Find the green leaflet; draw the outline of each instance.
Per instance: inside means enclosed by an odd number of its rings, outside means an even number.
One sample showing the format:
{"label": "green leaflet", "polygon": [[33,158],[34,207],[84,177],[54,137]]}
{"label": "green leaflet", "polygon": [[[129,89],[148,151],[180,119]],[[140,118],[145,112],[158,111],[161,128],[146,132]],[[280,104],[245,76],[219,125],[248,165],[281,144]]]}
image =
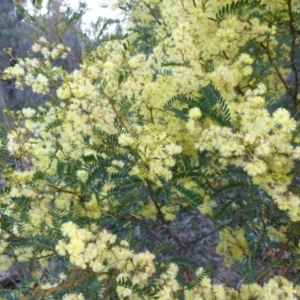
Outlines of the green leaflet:
{"label": "green leaflet", "polygon": [[178,102],[186,104],[190,107],[188,108],[198,107],[201,111],[203,115],[209,118],[219,125],[224,126],[231,126],[231,118],[230,111],[227,105],[225,99],[221,95],[219,91],[212,85],[209,85],[200,89],[204,97],[202,98],[194,98],[188,95],[184,94],[178,94],[174,96],[165,103],[164,108],[173,111],[178,116],[182,119],[186,121],[188,119],[184,111],[176,108],[172,107],[174,103],[178,101]]}
{"label": "green leaflet", "polygon": [[189,266],[193,266],[194,264],[195,263],[191,260],[187,258],[183,257],[173,257],[169,259],[168,260],[169,263],[182,264]]}
{"label": "green leaflet", "polygon": [[207,275],[205,271],[203,273],[196,277],[196,279],[195,279],[186,286],[186,289],[189,290],[193,290],[203,279],[203,278],[207,276]]}
{"label": "green leaflet", "polygon": [[171,244],[169,243],[165,243],[155,248],[155,249],[151,252],[156,255],[162,251],[171,247]]}
{"label": "green leaflet", "polygon": [[240,15],[246,12],[252,13],[250,12],[255,8],[259,8],[263,9],[265,6],[262,2],[261,0],[251,0],[253,1],[245,0],[238,0],[240,1],[232,2],[229,6],[229,4],[224,5],[217,13],[216,16],[218,23],[225,19],[226,15],[231,14],[236,14]]}
{"label": "green leaflet", "polygon": [[201,196],[192,191],[184,187],[184,186],[177,182],[173,182],[173,187],[180,192],[185,196],[192,202],[197,206],[203,203],[203,202],[202,198],[199,197]]}
{"label": "green leaflet", "polygon": [[212,112],[212,116],[219,116],[215,118],[223,121],[220,122],[222,123],[226,126],[230,126],[231,122],[231,118],[230,111],[226,103],[224,98],[223,98],[218,90],[212,85],[209,85],[205,87],[201,89],[201,90],[205,97],[208,101],[213,103],[217,103],[220,105],[222,112],[222,117],[218,115],[216,108],[214,108]]}
{"label": "green leaflet", "polygon": [[248,188],[248,183],[243,182],[239,181],[235,182],[233,182],[227,185],[223,186],[220,188],[215,190],[215,197],[216,197],[220,196],[229,192],[236,191],[240,188]]}

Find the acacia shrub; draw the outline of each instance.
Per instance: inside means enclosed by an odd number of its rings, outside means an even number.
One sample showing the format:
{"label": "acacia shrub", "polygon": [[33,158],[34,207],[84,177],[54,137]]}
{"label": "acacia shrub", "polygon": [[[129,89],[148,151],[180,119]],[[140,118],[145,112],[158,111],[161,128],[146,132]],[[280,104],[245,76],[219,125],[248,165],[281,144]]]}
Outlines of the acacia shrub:
{"label": "acacia shrub", "polygon": [[[18,162],[18,169],[8,167],[2,172],[7,184],[1,193],[1,269],[7,269],[16,262],[34,271],[26,276],[17,292],[20,299],[55,297],[71,299],[297,299],[300,293],[297,277],[299,273],[299,219],[298,170],[300,150],[298,124],[298,88],[299,4],[291,1],[226,1],[120,0],[115,2],[127,16],[123,31],[127,34],[103,39],[101,47],[83,55],[78,69],[69,74],[61,67],[53,67],[52,59],[72,53],[62,42],[52,45],[43,37],[37,40],[31,49],[42,54],[43,58],[18,59],[18,64],[5,70],[3,79],[15,79],[18,87],[29,84],[36,92],[47,95],[51,87],[56,89],[56,97],[50,97],[46,105],[37,109],[25,108],[16,114],[15,126],[2,144]],[[220,239],[216,251],[223,256],[226,267],[235,266],[243,279],[236,286],[211,281],[210,271],[195,263],[186,270],[180,265],[188,261],[174,256],[170,250],[155,261],[155,255],[169,246],[163,239],[157,249],[145,249],[146,241],[134,242],[140,228],[147,228],[155,232],[163,231],[177,246],[186,247],[190,244],[180,239],[173,225],[183,213],[193,214],[196,210],[214,220]],[[7,298],[16,294],[7,292]],[[145,40],[153,45],[143,45]]]}

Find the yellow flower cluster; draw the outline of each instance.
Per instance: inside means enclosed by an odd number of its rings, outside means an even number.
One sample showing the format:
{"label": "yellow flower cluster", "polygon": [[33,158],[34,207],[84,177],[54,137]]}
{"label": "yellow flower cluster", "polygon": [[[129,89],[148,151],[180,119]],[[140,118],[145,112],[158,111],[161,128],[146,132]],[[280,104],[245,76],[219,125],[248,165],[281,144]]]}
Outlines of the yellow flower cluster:
{"label": "yellow flower cluster", "polygon": [[[277,77],[279,71],[284,79],[288,70],[267,65],[258,80],[254,74],[255,66],[262,64],[276,49],[279,43],[276,39],[276,21],[273,25],[252,15],[226,14],[216,21],[216,13],[226,4],[232,1],[118,0],[115,4],[123,5],[131,3],[130,16],[136,22],[127,22],[127,29],[130,33],[137,22],[144,26],[151,25],[155,45],[149,55],[139,53],[131,45],[137,45],[139,36],[133,32],[125,41],[108,41],[84,56],[78,69],[69,74],[61,67],[53,67],[52,60],[66,55],[67,49],[63,44],[51,45],[43,36],[32,47],[33,52],[41,54],[43,59],[31,58],[17,59],[17,64],[5,70],[3,79],[15,79],[17,89],[22,89],[24,85],[30,86],[35,93],[49,94],[54,87],[57,96],[43,107],[21,109],[15,128],[8,133],[7,149],[16,159],[19,165],[15,170],[8,168],[4,174],[7,181],[7,192],[1,199],[1,213],[15,221],[10,233],[16,238],[42,237],[49,238],[48,232],[57,226],[56,216],[70,219],[59,225],[64,238],[56,241],[55,249],[58,254],[67,258],[72,265],[81,270],[92,270],[103,282],[108,278],[107,271],[117,270],[116,280],[116,291],[120,299],[140,299],[134,289],[123,284],[127,279],[142,288],[148,285],[148,280],[155,274],[154,255],[149,252],[133,253],[126,241],[116,244],[117,237],[104,229],[100,231],[95,222],[101,223],[103,216],[112,216],[122,199],[110,197],[110,190],[119,188],[115,173],[128,167],[128,176],[137,177],[156,191],[161,191],[164,182],[170,183],[184,168],[184,156],[193,168],[210,175],[232,166],[242,168],[253,183],[268,194],[282,212],[287,214],[292,222],[300,221],[300,197],[289,188],[293,179],[291,172],[300,157],[300,146],[295,146],[297,122],[284,107],[270,113],[268,106],[274,98],[285,93],[285,88]],[[282,277],[276,277],[263,285],[242,285],[239,291],[227,288],[223,285],[215,285],[206,276],[192,290],[184,289],[185,299],[279,299],[291,299],[300,291]],[[202,88],[212,83],[221,93],[231,118],[230,126],[222,126],[203,109],[184,103],[174,103],[173,110],[166,110],[166,105],[171,98],[179,94],[203,100]],[[149,194],[138,203],[139,211],[135,214],[155,222],[159,213],[163,214],[165,221],[174,221],[181,207],[188,207],[190,203],[183,200],[182,194],[173,187],[169,202],[154,203],[149,187]],[[241,260],[249,251],[243,228],[237,227],[234,231],[226,228],[219,233],[221,241],[217,249],[223,255],[228,266],[235,260]],[[183,289],[176,279],[178,267],[171,263],[168,268],[156,281],[155,298],[160,299],[175,299]],[[203,213],[211,215],[216,204],[205,189],[199,188],[199,182],[207,184],[212,191],[215,185],[205,180],[179,179],[178,183],[201,198],[204,203],[196,207]],[[35,251],[32,247],[17,247],[13,254],[21,262],[31,261],[39,253],[40,257],[53,255],[50,250]],[[0,267],[7,268],[15,261],[4,253],[9,245],[7,235],[1,232]],[[287,238],[284,227],[277,233],[275,227],[268,226],[268,237],[283,244]],[[270,14],[286,9],[283,2],[262,0]],[[66,294],[63,299],[84,299],[83,294]],[[255,56],[255,48],[264,48],[266,55],[261,57]],[[76,225],[80,218],[85,218],[86,227],[82,228]],[[153,9],[159,10],[162,23],[151,13]],[[222,113],[222,106],[215,104],[213,111]],[[204,153],[210,162],[204,162],[198,157]],[[291,52],[286,45],[282,50],[285,55]],[[38,259],[42,265],[47,265],[47,259]],[[204,272],[200,268],[195,275],[200,276]],[[21,208],[16,199],[23,199]]]}
{"label": "yellow flower cluster", "polygon": [[[297,296],[299,296],[299,289],[293,286],[293,284],[286,279],[282,277],[277,276],[270,280],[262,286],[255,283],[253,284],[242,284],[239,291],[232,288],[225,287],[221,284],[212,284],[211,280],[207,276],[203,275],[203,278],[197,286],[190,290],[185,290],[185,300],[201,299],[206,300],[216,300],[227,299],[225,300],[246,299],[248,300],[253,299],[264,300],[269,299],[273,300],[280,299],[297,299]],[[199,277],[203,272],[201,268],[196,272]]]}
{"label": "yellow flower cluster", "polygon": [[[155,272],[154,260],[155,256],[149,252],[139,253],[135,253],[128,248],[128,244],[126,241],[120,244],[123,246],[114,245],[116,241],[116,236],[111,234],[105,230],[103,230],[95,234],[86,229],[80,228],[70,221],[63,224],[61,228],[62,233],[65,239],[59,240],[56,249],[57,253],[62,256],[68,256],[70,263],[82,269],[90,268],[94,272],[99,274],[106,273],[110,270],[114,269],[119,271],[118,280],[130,278],[134,284],[143,286],[147,281]],[[117,290],[120,296],[124,297],[130,292],[119,287]]]}
{"label": "yellow flower cluster", "polygon": [[127,134],[121,134],[118,139],[120,146],[130,146],[137,150],[139,158],[136,165],[132,169],[130,173],[132,175],[137,175],[142,178],[155,182],[158,185],[160,185],[159,178],[162,177],[168,180],[172,179],[172,172],[169,170],[175,165],[175,161],[174,157],[182,152],[182,148],[181,145],[174,143],[168,134],[162,130],[161,126],[147,126],[142,128],[137,140],[134,139]]}
{"label": "yellow flower cluster", "polygon": [[0,255],[0,269],[3,270],[8,270],[11,265],[13,264],[14,260],[14,259],[6,254],[5,255],[5,251],[9,243],[8,241],[9,235],[6,233],[1,229],[0,232],[1,236]]}
{"label": "yellow flower cluster", "polygon": [[167,271],[161,275],[157,283],[158,287],[159,287],[158,291],[155,295],[155,298],[161,300],[176,299],[176,292],[180,289],[180,285],[178,283],[176,279],[178,272],[179,271],[178,266],[173,263],[171,263],[168,267]]}
{"label": "yellow flower cluster", "polygon": [[85,300],[84,295],[83,297],[82,293],[78,294],[77,293],[73,293],[71,294],[67,294],[63,296],[62,300]]}
{"label": "yellow flower cluster", "polygon": [[288,186],[293,178],[288,175],[292,168],[295,160],[299,160],[299,146],[294,147],[292,134],[296,129],[297,124],[286,109],[278,108],[271,116],[266,107],[266,103],[262,95],[267,88],[261,83],[255,89],[246,91],[245,99],[241,99],[231,106],[231,114],[233,122],[233,128],[219,126],[215,124],[211,124],[200,133],[200,138],[195,144],[196,150],[210,152],[213,157],[217,157],[221,168],[231,164],[243,168],[252,179],[254,183],[259,185],[263,189],[274,199],[279,208],[288,212],[291,219],[294,221],[300,220],[299,197],[288,191]]}
{"label": "yellow flower cluster", "polygon": [[[50,57],[50,52],[49,47],[51,46],[49,42],[42,36],[32,47],[34,52],[40,52],[45,60],[42,64],[40,59],[35,58],[31,59],[27,58],[25,60],[17,59],[18,62],[15,66],[7,68],[4,72],[3,79],[9,79],[16,78],[16,87],[22,90],[24,85],[30,86],[35,93],[44,94],[49,94],[50,90],[50,86],[55,86],[57,81],[60,77],[64,70],[60,67],[53,67],[49,59]],[[56,58],[63,53],[63,45],[57,45],[52,51],[53,54],[51,56]],[[61,56],[66,57],[65,53]]]}
{"label": "yellow flower cluster", "polygon": [[243,229],[241,228],[237,228],[234,230],[229,228],[225,228],[225,229],[219,232],[220,240],[221,240],[216,249],[217,253],[224,255],[225,261],[226,266],[230,266],[236,260],[237,260],[241,261],[244,257],[244,256],[248,254],[249,251],[247,242],[245,238],[245,234]]}

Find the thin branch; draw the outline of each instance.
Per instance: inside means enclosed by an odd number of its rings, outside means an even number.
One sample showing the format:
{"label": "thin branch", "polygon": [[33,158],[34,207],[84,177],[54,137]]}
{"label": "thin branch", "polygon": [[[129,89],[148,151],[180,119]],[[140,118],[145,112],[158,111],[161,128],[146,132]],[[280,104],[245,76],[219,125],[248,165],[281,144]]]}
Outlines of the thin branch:
{"label": "thin branch", "polygon": [[238,95],[240,95],[244,96],[245,94],[242,89],[240,85],[241,84],[239,84],[235,86],[234,89]]}
{"label": "thin branch", "polygon": [[149,4],[148,4],[143,1],[141,2],[149,9],[150,13],[157,23],[161,26],[162,24],[158,18],[157,18],[153,12],[153,11]]}
{"label": "thin branch", "polygon": [[268,45],[266,46],[262,43],[259,44],[266,53],[268,57],[269,61],[273,66],[280,80],[284,86],[288,93],[289,91],[290,93],[290,89],[289,87],[285,81],[277,66],[275,64],[274,60],[272,56],[269,48]]}
{"label": "thin branch", "polygon": [[227,221],[222,224],[221,224],[215,229],[207,233],[202,235],[197,239],[193,241],[188,242],[188,244],[193,244],[193,246],[197,243],[201,241],[208,236],[212,235],[216,233],[220,230],[227,226],[231,223],[232,223],[232,219],[231,219]]}
{"label": "thin branch", "polygon": [[273,66],[277,75],[284,86],[287,92],[291,95],[292,95],[292,91],[290,87],[288,86],[279,69],[276,65],[272,56],[269,48],[268,45],[266,46],[262,43],[260,43],[260,45],[267,55],[269,61]]}
{"label": "thin branch", "polygon": [[103,90],[102,92],[104,95],[108,100],[111,105],[116,116],[119,121],[126,130],[127,132],[129,131],[127,127],[120,116],[113,102],[113,99],[107,95]]}
{"label": "thin branch", "polygon": [[235,286],[228,283],[224,280],[220,278],[217,276],[213,276],[211,277],[219,281],[223,284],[230,288],[236,289],[236,287]]}
{"label": "thin branch", "polygon": [[288,246],[288,245],[291,241],[293,236],[295,235],[291,234],[289,238],[287,240],[282,246],[279,252],[277,252],[275,256],[277,259],[281,259],[282,255],[283,255],[285,250]]}
{"label": "thin branch", "polygon": [[73,281],[51,288],[40,290],[35,291],[31,291],[29,292],[29,296],[22,297],[21,300],[28,300],[33,298],[31,297],[42,297],[46,295],[47,294],[57,292],[65,289],[74,287],[79,283],[89,278],[89,277],[99,275],[98,273],[91,272]]}
{"label": "thin branch", "polygon": [[229,58],[224,50],[222,52],[226,60],[229,60]]}
{"label": "thin branch", "polygon": [[[82,59],[78,57],[68,49],[63,40],[62,37],[59,36],[55,34],[50,31],[48,31],[46,27],[37,22],[35,18],[24,9],[24,14],[32,20],[33,19],[34,19],[34,23],[33,21],[32,24],[41,30],[44,31],[55,39],[59,41],[63,46],[66,53],[79,63],[82,63]],[[21,5],[19,1],[14,1],[16,7],[23,7],[22,4]]]}
{"label": "thin branch", "polygon": [[177,235],[172,230],[168,225],[164,218],[164,215],[162,211],[161,212],[161,208],[158,204],[155,197],[154,192],[152,188],[151,184],[147,179],[146,181],[150,197],[156,208],[159,217],[164,226],[163,225],[163,229],[165,229],[169,232],[172,237],[180,246],[184,248],[188,248],[188,245],[184,244]]}
{"label": "thin branch", "polygon": [[163,212],[162,214],[161,208],[158,204],[156,200],[156,198],[154,194],[154,192],[152,188],[151,183],[147,180],[146,179],[146,184],[147,184],[150,197],[155,206],[158,213],[163,224],[167,224],[166,223],[163,217]]}
{"label": "thin branch", "polygon": [[[69,50],[67,46],[65,44],[62,38],[63,37],[61,37],[54,35],[51,34],[54,38],[56,37],[63,46],[64,47],[64,51],[75,60],[79,63],[82,63],[82,59],[77,56]],[[51,32],[47,32],[49,35],[50,33]]]}
{"label": "thin branch", "polygon": [[292,5],[291,0],[287,0],[288,9],[289,17],[289,25],[290,31],[292,35],[291,55],[291,59],[292,67],[294,73],[295,83],[295,87],[293,88],[292,95],[294,103],[294,106],[298,104],[297,102],[297,98],[299,86],[298,84],[299,84],[298,80],[299,80],[297,67],[296,66],[295,60],[296,44],[297,35],[296,30],[294,26],[294,18],[292,9]]}
{"label": "thin branch", "polygon": [[268,268],[256,281],[257,284],[261,285],[267,277],[271,275],[271,273],[272,267],[270,268]]}
{"label": "thin branch", "polygon": [[57,190],[58,192],[62,192],[70,194],[77,195],[77,193],[73,191],[69,190],[66,190],[62,188],[59,188],[59,187],[55,185],[50,183],[46,183],[46,185]]}
{"label": "thin branch", "polygon": [[[18,236],[13,233],[13,232],[8,229],[1,229],[4,230],[14,238],[18,238]],[[0,218],[0,220],[1,226],[3,224],[4,226],[4,222],[6,222]],[[2,227],[2,226],[0,227],[5,228],[5,226]]]}

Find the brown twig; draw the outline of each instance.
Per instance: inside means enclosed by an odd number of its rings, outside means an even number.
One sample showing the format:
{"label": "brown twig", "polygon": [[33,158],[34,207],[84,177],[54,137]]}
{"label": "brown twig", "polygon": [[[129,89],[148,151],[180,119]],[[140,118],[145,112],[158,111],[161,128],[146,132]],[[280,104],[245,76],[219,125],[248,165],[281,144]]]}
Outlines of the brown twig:
{"label": "brown twig", "polygon": [[157,227],[159,226],[157,224],[148,222],[141,219],[135,216],[130,213],[126,213],[128,214],[122,217],[123,218],[126,220],[130,220],[131,219],[136,220],[136,221],[148,226],[152,226]]}
{"label": "brown twig", "polygon": [[[276,252],[274,256],[273,254],[273,258],[277,259],[281,259],[282,256],[289,243],[292,239],[290,236],[285,243],[282,246],[280,250],[281,251]],[[262,284],[266,277],[268,277],[271,273],[272,269],[268,269],[257,279],[257,283],[260,284]],[[292,234],[291,235],[292,237]]]}
{"label": "brown twig", "polygon": [[291,0],[287,0],[288,9],[289,19],[289,25],[290,31],[292,35],[291,55],[291,61],[292,67],[295,77],[295,86],[291,92],[292,93],[291,95],[293,98],[294,105],[295,107],[299,104],[297,102],[298,88],[299,90],[298,82],[299,78],[298,77],[298,72],[295,61],[296,42],[297,36],[296,30],[294,26],[294,16],[293,16]]}
{"label": "brown twig", "polygon": [[92,272],[88,272],[90,273],[86,274],[83,276],[70,282],[51,288],[34,291],[30,291],[28,296],[22,297],[21,300],[28,300],[32,298],[33,297],[42,297],[46,295],[47,294],[56,292],[69,288],[74,287],[79,283],[83,281],[92,276],[100,275],[98,273]]}
{"label": "brown twig", "polygon": [[281,251],[276,252],[275,258],[276,257],[278,259],[280,259],[282,255],[283,255],[285,250],[292,239],[292,238],[290,237],[294,235],[292,233],[289,238],[287,240],[282,246],[280,250]]}
{"label": "brown twig", "polygon": [[283,84],[287,92],[290,93],[290,87],[288,86],[279,69],[276,65],[274,60],[272,56],[268,45],[264,45],[263,43],[260,43],[260,45],[267,55],[268,58],[270,63],[272,64],[274,68],[276,73],[278,76],[280,80]]}
{"label": "brown twig", "polygon": [[[13,232],[8,229],[4,229],[4,230],[14,238],[18,238],[18,236],[13,233]],[[1,217],[0,220],[1,225],[5,223],[4,222]],[[3,228],[2,225],[1,227]],[[3,227],[5,228],[5,226]]]}
{"label": "brown twig", "polygon": [[258,278],[256,282],[257,282],[257,284],[261,285],[265,279],[267,277],[271,274],[271,270],[269,269],[267,270]]}
{"label": "brown twig", "polygon": [[215,229],[207,233],[202,235],[197,239],[193,241],[188,242],[188,244],[195,244],[201,241],[208,236],[212,235],[216,233],[221,229],[225,227],[231,223],[232,223],[232,220],[229,220],[220,225]]}
{"label": "brown twig", "polygon": [[163,228],[167,230],[175,241],[182,247],[184,248],[188,248],[188,245],[184,244],[180,239],[172,230],[168,225],[164,218],[164,215],[162,211],[161,212],[161,208],[158,204],[155,198],[156,198],[150,182],[147,179],[146,181],[150,197],[155,206],[158,213],[158,215],[163,225],[164,225]]}
{"label": "brown twig", "polygon": [[157,23],[161,26],[162,24],[158,18],[157,18],[153,12],[153,11],[149,4],[148,4],[143,1],[141,2],[149,9],[150,13]]}
{"label": "brown twig", "polygon": [[121,124],[126,130],[128,133],[128,129],[127,127],[120,116],[118,112],[119,111],[117,111],[112,98],[107,95],[103,90],[102,92],[104,95],[108,100],[112,107],[115,114],[117,118]]}
{"label": "brown twig", "polygon": [[58,292],[65,289],[74,287],[78,284],[84,281],[90,277],[92,277],[102,275],[116,275],[120,272],[117,271],[107,272],[96,273],[96,272],[89,271],[88,273],[83,276],[72,281],[55,287],[51,288],[33,291],[30,291],[28,296],[22,297],[19,299],[23,300],[32,299],[32,297],[42,297],[46,295],[51,293]]}
{"label": "brown twig", "polygon": [[241,84],[239,84],[235,86],[234,89],[237,93],[239,95],[245,96],[244,95],[245,93],[243,91],[240,85]]}
{"label": "brown twig", "polygon": [[[41,30],[44,31],[55,39],[59,41],[63,46],[66,53],[79,63],[82,63],[82,59],[78,57],[68,49],[63,40],[62,37],[59,36],[47,30],[47,28],[36,21],[36,18],[35,18],[24,9],[24,11],[22,8],[22,10],[26,16],[30,18],[32,20],[33,18],[34,22],[32,22],[32,24]],[[16,0],[14,2],[16,6],[17,7],[21,7],[23,8],[22,4],[20,4],[20,2]]]}
{"label": "brown twig", "polygon": [[235,289],[236,289],[236,287],[230,284],[229,284],[225,281],[217,276],[213,276],[211,277],[216,279],[228,287]]}
{"label": "brown twig", "polygon": [[288,94],[292,96],[294,103],[294,107],[298,106],[297,105],[296,101],[295,103],[294,93],[293,89],[289,87],[286,81],[281,73],[279,69],[276,65],[274,60],[272,56],[268,44],[267,46],[262,43],[260,43],[260,44],[262,48],[265,52],[266,53],[269,60],[269,61],[274,68],[277,75],[284,86]]}
{"label": "brown twig", "polygon": [[222,52],[226,60],[229,60],[229,58],[224,50]]}
{"label": "brown twig", "polygon": [[161,208],[158,204],[156,200],[156,198],[154,194],[154,192],[152,188],[151,184],[147,179],[146,182],[148,189],[150,197],[155,206],[158,213],[162,222],[163,223],[165,224],[166,223],[163,217],[163,212],[162,214]]}
{"label": "brown twig", "polygon": [[62,192],[75,195],[78,193],[75,192],[70,190],[66,190],[62,188],[59,188],[59,187],[55,185],[50,183],[46,183],[46,185],[57,190],[58,192]]}

